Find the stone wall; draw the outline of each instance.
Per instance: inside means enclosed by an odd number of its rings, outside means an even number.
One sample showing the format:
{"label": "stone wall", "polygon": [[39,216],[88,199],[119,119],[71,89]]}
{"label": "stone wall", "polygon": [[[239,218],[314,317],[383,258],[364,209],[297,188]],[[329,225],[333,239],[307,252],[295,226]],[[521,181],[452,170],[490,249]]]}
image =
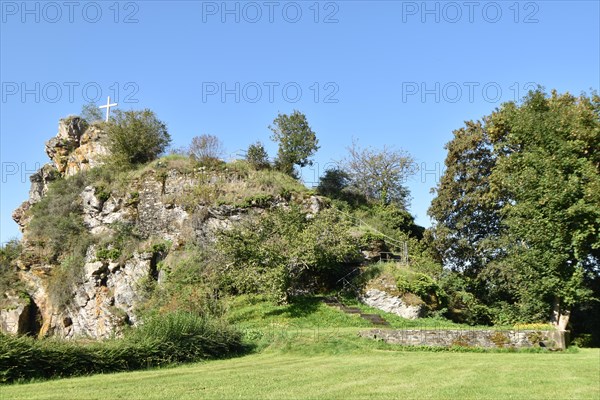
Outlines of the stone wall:
{"label": "stone wall", "polygon": [[568,342],[568,332],[564,331],[509,330],[505,331],[495,330],[406,330],[381,329],[372,329],[358,332],[361,337],[384,341],[391,344],[415,346],[458,346],[492,348],[515,348],[544,347],[552,349],[565,349]]}

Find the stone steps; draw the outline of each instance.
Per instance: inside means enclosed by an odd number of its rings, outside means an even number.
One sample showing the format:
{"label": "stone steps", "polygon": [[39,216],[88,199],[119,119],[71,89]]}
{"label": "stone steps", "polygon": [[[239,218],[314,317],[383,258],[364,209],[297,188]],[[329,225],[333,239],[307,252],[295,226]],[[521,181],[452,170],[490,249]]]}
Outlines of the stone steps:
{"label": "stone steps", "polygon": [[391,325],[384,318],[377,314],[360,314],[361,317],[366,320],[370,321],[373,325],[387,326]]}
{"label": "stone steps", "polygon": [[346,306],[336,298],[329,297],[324,299],[323,298],[323,302],[329,306],[338,308],[342,312],[352,315],[357,315],[375,325],[380,326],[389,326],[389,323],[381,316],[377,314],[371,314],[363,313],[359,308],[355,307],[350,307]]}

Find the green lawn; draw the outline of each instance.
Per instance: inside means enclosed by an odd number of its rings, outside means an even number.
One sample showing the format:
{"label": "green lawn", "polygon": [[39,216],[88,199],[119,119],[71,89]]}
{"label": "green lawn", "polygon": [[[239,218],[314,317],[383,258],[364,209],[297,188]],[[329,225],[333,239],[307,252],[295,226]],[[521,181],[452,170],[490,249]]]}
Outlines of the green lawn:
{"label": "green lawn", "polygon": [[[305,328],[362,327],[366,328],[373,327],[371,323],[358,316],[344,313],[323,303],[321,297],[302,297],[294,299],[290,305],[277,305],[259,296],[239,296],[229,299],[228,303],[229,311],[228,315],[229,321],[243,328],[263,328],[277,326],[291,326],[299,328]],[[360,308],[365,313],[379,314],[389,322],[391,328],[406,329],[412,328],[433,329],[472,329],[475,327],[462,324],[457,324],[443,318],[420,318],[416,320],[410,320],[365,305],[355,300],[344,299],[346,305]],[[488,329],[491,327],[480,327]]]}
{"label": "green lawn", "polygon": [[[471,352],[454,349],[437,352],[404,348],[358,337],[356,332],[371,326],[357,316],[347,315],[310,298],[285,306],[277,306],[259,299],[241,297],[231,300],[229,318],[243,330],[248,341],[255,343],[254,353],[241,357],[161,369],[0,386],[0,399],[191,399],[206,398],[219,399],[242,398],[279,399],[301,398],[312,399],[428,399],[462,399],[466,398],[489,399],[600,399],[600,349],[569,350],[564,352],[489,352]],[[420,321],[426,325],[435,321]]]}
{"label": "green lawn", "polygon": [[213,361],[167,369],[96,376],[0,387],[0,398],[5,399],[184,399],[211,398],[218,399],[241,398],[280,399],[299,398],[314,399],[318,398],[337,399],[361,398],[458,399],[470,398],[509,399],[576,399],[581,398],[598,399],[600,395],[600,351],[596,349],[581,350],[577,353],[445,353],[374,350],[358,353],[308,355],[271,351],[234,359]]}

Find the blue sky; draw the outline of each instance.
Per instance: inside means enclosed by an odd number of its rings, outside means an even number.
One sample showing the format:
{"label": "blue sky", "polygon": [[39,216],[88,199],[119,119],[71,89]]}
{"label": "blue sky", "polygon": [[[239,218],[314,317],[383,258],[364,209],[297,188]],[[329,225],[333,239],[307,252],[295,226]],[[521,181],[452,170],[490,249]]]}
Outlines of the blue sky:
{"label": "blue sky", "polygon": [[48,161],[43,143],[56,134],[59,118],[78,113],[89,100],[105,101],[109,94],[124,109],[151,108],[168,125],[175,147],[188,144],[193,136],[207,133],[219,136],[232,156],[258,139],[265,143],[273,156],[277,149],[269,140],[268,126],[279,112],[288,113],[297,108],[306,115],[321,144],[314,167],[303,171],[303,179],[310,185],[328,165],[343,158],[354,136],[363,146],[395,146],[411,153],[423,171],[407,182],[413,198],[410,210],[421,225],[431,225],[426,213],[445,158],[444,145],[465,121],[487,115],[503,102],[518,99],[536,84],[576,94],[600,87],[600,10],[598,1],[407,2],[403,1],[227,1],[99,1],[95,2],[1,1],[0,42],[1,119],[0,242],[20,235],[10,213],[27,197],[31,172]]}

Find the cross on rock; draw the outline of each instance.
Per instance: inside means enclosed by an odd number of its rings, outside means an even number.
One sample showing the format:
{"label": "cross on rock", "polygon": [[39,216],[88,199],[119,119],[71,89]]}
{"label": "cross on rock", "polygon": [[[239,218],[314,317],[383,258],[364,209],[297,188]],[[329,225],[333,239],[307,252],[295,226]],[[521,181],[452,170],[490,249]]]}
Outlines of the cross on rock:
{"label": "cross on rock", "polygon": [[106,122],[110,121],[109,120],[110,109],[111,107],[115,107],[119,104],[115,103],[111,104],[110,101],[110,96],[108,96],[107,104],[102,106],[99,106],[100,109],[105,108],[106,108]]}

